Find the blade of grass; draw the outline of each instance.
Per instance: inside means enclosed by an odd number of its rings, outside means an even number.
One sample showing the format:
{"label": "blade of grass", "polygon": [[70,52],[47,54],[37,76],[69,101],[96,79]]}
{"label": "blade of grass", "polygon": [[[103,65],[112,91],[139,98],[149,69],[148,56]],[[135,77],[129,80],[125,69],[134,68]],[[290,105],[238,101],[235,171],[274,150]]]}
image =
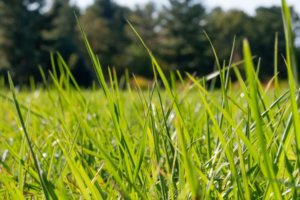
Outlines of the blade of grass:
{"label": "blade of grass", "polygon": [[[296,51],[294,43],[294,33],[292,29],[292,21],[290,13],[290,9],[285,0],[282,0],[282,16],[283,20],[284,28],[286,43],[286,54],[287,62],[291,69],[294,79],[296,86],[298,85],[298,79],[299,73],[297,65],[297,58]],[[298,101],[298,105],[299,103],[299,102],[300,98]]]}
{"label": "blade of grass", "polygon": [[137,163],[137,164],[134,171],[133,180],[135,180],[137,176],[138,172],[139,174],[140,169],[144,156],[147,139],[147,132],[149,125],[150,119],[150,115],[151,103],[154,90],[154,88],[153,87],[151,94],[152,92],[150,99],[148,107],[148,109],[144,126],[142,134],[142,137],[140,141],[140,150],[139,150],[137,158],[138,158]]}
{"label": "blade of grass", "polygon": [[36,157],[32,148],[31,143],[29,137],[27,133],[27,130],[24,123],[20,108],[17,100],[16,97],[14,86],[10,75],[8,71],[8,77],[12,94],[15,105],[19,119],[27,142],[27,145],[31,154],[35,166],[38,172],[39,179],[44,193],[45,197],[46,200],[50,199],[50,197],[55,200],[58,199],[55,194],[53,189],[48,182],[43,173],[44,173],[42,169],[40,167],[38,162],[38,158]]}
{"label": "blade of grass", "polygon": [[274,91],[276,96],[280,95],[279,94],[279,90],[278,75],[278,32],[276,32],[275,38],[274,59],[274,77],[275,75],[274,86],[275,90]]}
{"label": "blade of grass", "polygon": [[282,199],[282,196],[277,182],[276,181],[276,177],[274,171],[273,166],[271,162],[266,148],[265,143],[264,135],[262,127],[262,121],[259,109],[257,95],[257,90],[255,82],[255,78],[253,73],[252,71],[254,67],[253,66],[253,61],[252,63],[250,48],[247,40],[245,38],[243,42],[244,55],[246,70],[247,78],[249,82],[250,98],[251,96],[250,106],[256,122],[256,131],[258,135],[260,148],[264,159],[264,163],[262,164],[269,170],[266,170],[265,178],[270,181],[271,181],[271,186],[273,190],[275,199]]}

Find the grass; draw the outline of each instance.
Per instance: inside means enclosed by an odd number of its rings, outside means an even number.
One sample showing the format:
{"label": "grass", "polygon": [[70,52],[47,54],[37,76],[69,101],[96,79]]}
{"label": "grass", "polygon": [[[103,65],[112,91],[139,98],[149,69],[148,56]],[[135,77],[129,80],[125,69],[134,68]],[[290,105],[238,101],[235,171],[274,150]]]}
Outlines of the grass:
{"label": "grass", "polygon": [[[101,88],[81,89],[60,54],[55,55],[51,53],[52,70],[46,73],[40,67],[43,85],[37,85],[31,80],[31,92],[23,88],[17,90],[9,74],[10,92],[3,86],[0,92],[0,126],[1,130],[0,143],[0,195],[2,199],[187,199],[297,199],[299,194],[300,147],[298,106],[299,106],[298,78],[295,74],[297,65],[294,54],[292,27],[288,7],[283,0],[283,16],[287,44],[286,63],[288,74],[289,87],[281,87],[277,77],[277,34],[275,38],[275,56],[274,76],[265,88],[258,78],[260,65],[255,69],[250,47],[245,38],[243,47],[244,59],[238,63],[232,63],[232,53],[227,63],[219,64],[217,53],[212,46],[217,62],[218,71],[201,78],[188,74],[172,73],[170,78],[165,76],[158,63],[133,27],[132,28],[148,52],[153,65],[154,79],[148,90],[142,90],[134,76],[137,87],[130,87],[128,71],[121,80],[125,80],[125,86],[120,82],[114,69],[108,69],[109,82],[105,80],[99,60],[92,50],[79,23],[81,31]],[[222,88],[211,91],[208,82],[220,77]],[[245,66],[247,80],[243,80],[239,70],[240,65]],[[238,77],[239,87],[235,87],[230,78],[231,73]],[[177,87],[176,82],[180,82],[182,87]],[[234,37],[232,52],[234,51]]]}

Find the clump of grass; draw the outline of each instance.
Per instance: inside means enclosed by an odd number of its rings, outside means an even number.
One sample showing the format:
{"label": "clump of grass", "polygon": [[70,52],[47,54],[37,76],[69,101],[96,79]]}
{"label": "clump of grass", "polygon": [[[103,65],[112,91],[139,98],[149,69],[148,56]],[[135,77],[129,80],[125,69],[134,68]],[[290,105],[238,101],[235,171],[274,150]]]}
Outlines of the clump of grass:
{"label": "clump of grass", "polygon": [[[286,63],[288,71],[289,88],[279,88],[277,76],[277,35],[275,41],[275,65],[274,76],[269,83],[275,81],[275,89],[263,88],[258,78],[259,70],[255,71],[249,44],[244,40],[244,60],[238,63],[232,63],[232,53],[228,63],[219,64],[217,53],[212,46],[219,70],[201,79],[187,73],[188,83],[183,79],[183,75],[177,72],[177,76],[184,88],[180,91],[176,88],[176,73],[171,73],[171,84],[157,62],[134,28],[130,25],[148,52],[152,62],[155,79],[147,91],[141,89],[138,84],[136,90],[130,87],[128,71],[126,73],[126,90],[121,90],[115,70],[109,70],[109,83],[105,80],[99,60],[94,54],[78,21],[81,32],[101,87],[100,91],[95,89],[81,90],[59,52],[57,56],[58,66],[54,63],[55,56],[51,53],[52,69],[49,73],[51,82],[47,79],[44,71],[40,68],[44,86],[32,93],[24,91],[17,93],[9,75],[12,99],[6,90],[1,90],[1,115],[0,119],[1,135],[0,152],[2,156],[0,163],[0,196],[6,199],[198,199],[297,199],[299,186],[300,152],[298,101],[297,76],[294,76],[297,68],[293,47],[293,37],[288,7],[283,0],[283,17],[287,42]],[[207,82],[219,76],[222,86],[220,90],[210,91],[207,87]],[[233,69],[238,79],[240,88],[233,90],[230,75]],[[245,65],[247,80],[242,80],[238,67],[241,63]],[[59,77],[56,72],[57,66],[60,73]],[[162,86],[158,80],[158,75],[162,81]],[[32,80],[31,88],[36,88]],[[234,38],[232,51],[234,51]]]}

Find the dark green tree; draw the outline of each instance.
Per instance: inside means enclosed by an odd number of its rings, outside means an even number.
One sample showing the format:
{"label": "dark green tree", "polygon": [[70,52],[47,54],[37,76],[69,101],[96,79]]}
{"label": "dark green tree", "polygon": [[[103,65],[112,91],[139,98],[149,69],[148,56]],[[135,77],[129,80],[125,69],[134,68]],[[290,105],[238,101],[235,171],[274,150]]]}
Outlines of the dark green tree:
{"label": "dark green tree", "polygon": [[[125,63],[121,58],[123,54],[124,50],[130,43],[130,41],[125,32],[125,28],[127,24],[126,20],[125,20],[130,11],[128,8],[120,6],[110,0],[95,0],[94,4],[86,9],[86,13],[81,18],[82,25],[85,32],[93,50],[96,55],[98,55],[102,66],[105,70],[107,66],[116,67],[118,73],[123,73],[126,66],[123,64]],[[82,49],[86,48],[82,44]]]}
{"label": "dark green tree", "polygon": [[[128,17],[128,21],[130,22],[141,37],[147,46],[152,52],[159,61],[163,61],[162,60],[158,53],[158,49],[160,48],[159,39],[160,38],[159,33],[156,29],[158,26],[158,18],[154,16],[157,11],[153,3],[149,3],[142,7],[138,6],[132,11]],[[127,65],[130,72],[136,74],[143,76],[148,78],[153,77],[153,72],[151,60],[147,51],[144,47],[140,40],[129,25],[126,28],[126,33],[130,39],[131,43],[125,50],[123,58]]]}
{"label": "dark green tree", "polygon": [[252,51],[261,58],[261,64],[260,73],[262,78],[268,77],[272,77],[274,73],[274,45],[276,31],[278,34],[278,71],[280,72],[279,76],[283,78],[287,77],[287,71],[281,54],[285,55],[285,39],[284,30],[281,12],[281,7],[276,7],[274,6],[269,8],[261,7],[256,9],[256,14],[254,18],[255,28],[255,34],[252,43]]}
{"label": "dark green tree", "polygon": [[[220,8],[214,8],[207,16],[205,29],[212,42],[220,60],[220,61],[227,60],[227,65],[229,58],[230,54],[234,36],[236,36],[235,51],[233,59],[235,61],[240,61],[242,58],[242,42],[243,38],[250,36],[254,33],[253,22],[252,18],[242,11],[238,10],[232,10],[225,12]],[[211,49],[207,49],[207,54],[211,54],[209,57],[213,56],[213,51]]]}
{"label": "dark green tree", "polygon": [[[228,64],[230,54],[233,36],[236,35],[236,43],[233,61],[240,61],[242,58],[242,41],[245,37],[249,40],[251,48],[252,54],[257,56],[254,63],[258,63],[258,58],[261,58],[260,73],[260,79],[270,79],[274,74],[274,45],[276,32],[278,35],[278,71],[280,72],[279,76],[286,79],[286,67],[282,58],[281,54],[285,55],[285,40],[283,22],[282,23],[281,7],[269,7],[269,8],[264,7],[256,8],[256,16],[250,16],[242,11],[236,10],[231,10],[226,12],[219,8],[214,9],[207,17],[206,29],[208,34],[212,41],[220,60],[226,60]],[[299,22],[298,15],[292,10],[293,21],[296,29]],[[210,54],[214,54],[211,50]]]}
{"label": "dark green tree", "polygon": [[4,64],[5,69],[10,70],[13,77],[16,77],[15,82],[19,84],[27,83],[30,76],[40,77],[38,69],[38,64],[47,65],[49,62],[49,55],[48,50],[52,43],[50,40],[46,40],[43,36],[42,32],[51,29],[51,22],[54,16],[43,14],[43,10],[46,2],[45,0],[5,0],[0,2],[0,14],[1,40],[0,46],[1,58],[1,64]]}
{"label": "dark green tree", "polygon": [[199,75],[203,75],[213,70],[213,64],[209,66],[209,61],[204,52],[209,48],[209,44],[203,32],[205,23],[205,10],[202,4],[197,1],[189,0],[170,0],[170,6],[164,8],[160,16],[160,33],[162,37],[160,40],[161,47],[159,52],[160,54],[168,64],[168,68],[172,70],[176,70],[192,72],[197,71]]}
{"label": "dark green tree", "polygon": [[82,43],[82,37],[78,29],[78,27],[74,12],[78,15],[80,15],[79,9],[75,6],[70,6],[69,0],[55,0],[53,3],[52,9],[48,12],[56,15],[52,22],[52,28],[50,31],[44,32],[44,36],[48,39],[53,41],[52,51],[58,51],[62,56],[68,65],[76,80],[80,85],[88,86],[91,85],[93,79],[92,72],[92,67],[88,68],[86,65],[84,58],[84,54],[80,51],[78,43]]}

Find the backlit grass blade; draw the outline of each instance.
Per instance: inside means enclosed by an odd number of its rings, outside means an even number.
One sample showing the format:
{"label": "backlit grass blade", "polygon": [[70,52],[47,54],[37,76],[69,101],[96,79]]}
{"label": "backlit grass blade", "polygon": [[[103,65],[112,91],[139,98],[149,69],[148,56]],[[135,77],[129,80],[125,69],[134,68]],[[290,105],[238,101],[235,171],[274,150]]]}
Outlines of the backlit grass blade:
{"label": "backlit grass blade", "polygon": [[49,71],[50,76],[51,76],[53,81],[56,86],[59,93],[68,104],[68,105],[71,104],[70,99],[69,100],[68,96],[65,91],[59,83],[55,78],[53,74]]}
{"label": "backlit grass blade", "polygon": [[132,25],[127,21],[130,26],[142,43],[148,52],[150,57],[160,76],[166,89],[168,94],[172,101],[174,100],[174,107],[175,111],[181,122],[185,130],[184,132],[187,142],[190,143],[190,138],[188,134],[188,130],[186,126],[185,122],[183,119],[182,114],[179,108],[178,102],[176,100],[168,82],[162,70],[154,57],[153,57],[151,52],[145,44],[142,39]]}
{"label": "backlit grass blade", "polygon": [[[21,163],[19,163],[19,188],[20,192],[24,193],[23,192],[24,176],[24,171],[23,167]],[[25,135],[23,135],[23,137],[21,145],[20,154],[20,158],[23,159],[25,154],[25,141],[26,143]]]}
{"label": "backlit grass blade", "polygon": [[225,89],[226,93],[228,91],[228,87],[230,75],[230,69],[232,65],[232,61],[233,57],[235,44],[236,38],[236,36],[234,36],[232,48],[230,58],[229,63],[228,67],[229,66],[226,74],[225,83]]}
{"label": "backlit grass blade", "polygon": [[134,180],[136,179],[138,172],[139,174],[140,169],[144,156],[146,146],[147,142],[147,132],[149,125],[150,120],[151,102],[154,89],[155,88],[153,88],[148,107],[148,109],[147,113],[143,130],[142,135],[141,141],[140,143],[140,147],[137,158],[138,159],[137,162],[134,172],[133,179]]}
{"label": "backlit grass blade", "polygon": [[[284,168],[283,167],[283,158],[284,154],[283,153],[283,149],[286,151],[288,151],[291,146],[292,141],[292,137],[293,135],[291,129],[293,122],[293,113],[290,113],[287,123],[281,138],[280,145],[277,152],[274,162],[274,164],[278,165],[278,168],[277,177],[280,176],[281,172]],[[299,97],[299,91],[298,93],[297,100]]]}
{"label": "backlit grass blade", "polygon": [[245,162],[243,154],[241,145],[239,139],[238,135],[237,137],[236,135],[236,140],[238,145],[238,149],[239,157],[240,161],[242,178],[244,185],[245,193],[245,197],[247,200],[251,200],[251,196],[249,187],[248,183],[248,179],[246,171]]}
{"label": "backlit grass blade", "polygon": [[[76,184],[77,184],[84,197],[85,198],[89,200],[91,199],[90,196],[86,190],[86,188],[83,180],[82,179],[82,175],[84,175],[85,174],[80,174],[80,170],[76,167],[76,165],[72,159],[70,158],[68,154],[65,150],[63,146],[60,141],[57,141],[62,151],[65,156],[69,166],[73,175],[76,180]],[[96,196],[93,197],[96,198]]]}
{"label": "backlit grass blade", "polygon": [[249,103],[256,122],[256,131],[258,135],[259,139],[260,148],[264,159],[262,165],[266,165],[265,166],[268,170],[264,171],[267,172],[264,174],[266,179],[270,181],[271,187],[273,188],[274,196],[277,199],[282,199],[280,189],[277,182],[276,181],[276,176],[274,172],[273,166],[267,151],[266,146],[263,129],[262,128],[262,121],[259,109],[258,101],[257,96],[257,87],[255,81],[255,77],[253,73],[253,69],[254,69],[249,45],[247,40],[245,39],[243,43],[244,56],[246,69],[247,78],[249,83],[249,88],[251,100]]}
{"label": "backlit grass blade", "polygon": [[[69,149],[68,154],[69,156],[72,152],[74,147],[74,142],[75,144],[78,135],[80,123],[78,123],[75,133],[73,137],[72,142]],[[65,164],[61,171],[62,171],[58,178],[56,182],[56,186],[60,181],[60,179],[64,179],[68,172],[67,169],[67,164]]]}
{"label": "backlit grass blade", "polygon": [[[230,164],[231,174],[232,172],[233,178],[234,182],[235,180],[239,189],[239,192],[241,192],[241,187],[240,183],[234,162],[233,153],[232,154],[232,149],[226,148],[225,148],[227,143],[225,138],[215,118],[214,117],[212,112],[208,104],[201,91],[199,91],[200,96],[206,108],[212,122],[215,127],[218,137],[223,147],[228,160]],[[193,81],[193,79],[191,76],[190,77]],[[225,115],[224,117],[227,119],[227,118]],[[196,82],[195,80],[194,82]],[[233,128],[235,128],[234,126]]]}
{"label": "backlit grass blade", "polygon": [[16,152],[15,153],[11,147],[7,142],[3,141],[3,143],[6,147],[9,152],[10,152],[12,156],[16,161],[18,163],[22,165],[28,172],[33,179],[34,181],[39,182],[39,178],[38,174],[34,171],[34,169],[27,164],[24,160],[20,158]]}
{"label": "backlit grass blade", "polygon": [[[185,138],[188,144],[192,143],[191,142],[189,131],[184,120],[177,101],[176,100],[168,82],[162,70],[156,60],[152,55],[150,51],[145,44],[142,39],[132,25],[127,21],[129,25],[130,25],[132,29],[138,37],[144,46],[147,50],[152,61],[162,80],[168,94],[172,101],[174,100],[174,107],[176,114],[177,115],[179,119],[181,124],[182,124],[184,129],[183,132],[185,136]],[[199,185],[195,185],[192,187],[196,188],[198,188],[194,190],[197,191],[199,190]],[[200,163],[199,159],[200,158],[196,157],[195,158],[199,164]],[[191,180],[190,184],[194,184],[196,182],[192,181]],[[193,153],[195,153],[196,155],[196,153],[193,147],[192,149]],[[195,176],[191,176],[191,178],[195,178]],[[190,172],[191,175],[194,172]],[[197,193],[193,195],[197,195],[199,193]]]}
{"label": "backlit grass blade", "polygon": [[294,79],[296,85],[298,85],[298,80],[299,72],[297,64],[297,56],[295,47],[294,42],[295,36],[294,38],[294,33],[292,27],[292,20],[290,12],[290,9],[286,2],[286,0],[282,0],[282,16],[283,20],[285,37],[286,41],[286,57],[287,62],[291,69]]}
{"label": "backlit grass blade", "polygon": [[127,156],[123,156],[128,152],[129,157],[133,166],[135,166],[135,158],[133,153],[133,149],[129,148],[128,136],[125,134],[124,127],[121,123],[122,122],[119,118],[117,107],[116,103],[113,100],[110,93],[104,78],[100,64],[99,60],[95,56],[91,49],[80,23],[75,13],[75,16],[82,34],[83,38],[89,54],[93,65],[96,72],[97,77],[107,99],[108,104],[115,130],[115,137],[121,146],[125,147],[127,151],[122,150],[120,157],[123,159],[121,159],[124,163],[124,167],[131,179],[132,181],[131,172],[128,168]]}
{"label": "backlit grass blade", "polygon": [[275,38],[274,53],[274,77],[275,75],[274,85],[275,91],[274,91],[277,97],[278,94],[279,96],[279,90],[278,75],[278,34],[277,32]]}
{"label": "backlit grass blade", "polygon": [[[207,184],[205,190],[206,188],[205,197],[206,195],[206,199],[211,199],[210,193],[211,189],[213,186],[213,182],[215,181],[214,178],[216,177],[214,177],[217,173],[218,170],[214,170],[216,171],[211,171],[212,175],[211,173],[211,179],[209,180],[205,180],[205,184]],[[219,158],[219,160],[217,164],[216,165],[215,169],[219,169],[220,165],[221,165],[222,161],[226,154],[225,152],[227,151],[223,150]],[[227,149],[229,145],[228,145],[231,141],[231,137],[227,142],[224,148],[225,149]],[[218,192],[219,191],[216,191],[219,199],[223,199],[223,198]],[[216,188],[214,189],[216,190]]]}
{"label": "backlit grass blade", "polygon": [[[62,65],[71,79],[72,81],[72,82],[79,93],[81,97],[84,102],[84,104],[85,102],[86,104],[85,99],[80,88],[71,72],[67,65],[62,57],[58,51],[57,53],[58,57],[62,64]],[[54,76],[55,78],[55,73]]]}
{"label": "backlit grass blade", "polygon": [[50,199],[50,197],[53,199],[57,199],[57,198],[52,187],[51,186],[48,182],[45,176],[43,171],[40,167],[38,161],[38,159],[34,153],[34,151],[33,151],[29,137],[27,133],[27,130],[24,123],[20,108],[17,100],[15,91],[14,87],[13,82],[9,73],[8,71],[8,77],[10,85],[11,91],[15,105],[19,119],[27,142],[27,145],[30,151],[30,153],[34,162],[34,164],[38,172],[37,172],[39,177],[40,183],[44,193],[45,197],[46,200]]}
{"label": "backlit grass blade", "polygon": [[[204,30],[204,33],[206,36],[211,45],[215,58],[217,65],[218,68],[220,73],[221,86],[222,94],[222,107],[226,109],[228,108],[227,99],[227,92],[228,82],[230,70],[230,68],[233,52],[234,47],[234,43],[233,42],[233,47],[230,60],[229,67],[227,71],[227,76],[226,74],[227,82],[227,83],[225,83],[224,76],[225,70],[224,72],[225,64],[223,68],[223,72],[222,74],[222,69],[220,65],[218,57],[213,45],[210,39]],[[223,114],[221,114],[219,122],[219,126],[221,129],[223,122]],[[235,43],[235,40],[234,41]]]}
{"label": "backlit grass blade", "polygon": [[[286,152],[284,156],[285,158],[285,160],[286,170],[288,174],[290,184],[295,184],[296,182],[293,176],[293,173],[294,169],[287,157]],[[296,187],[293,187],[292,185],[291,191],[292,195],[292,199],[297,199],[297,196]]]}
{"label": "backlit grass blade", "polygon": [[[156,166],[153,166],[157,169],[156,170],[160,171],[159,168],[159,166],[161,162],[161,156],[159,144],[160,143],[159,138],[160,138],[159,135],[158,131],[156,129],[154,116],[152,107],[149,108],[151,108],[151,112],[150,116],[152,129],[152,135],[154,143],[154,147],[156,159]],[[161,191],[162,199],[167,200],[167,188],[165,178],[163,174],[161,173],[158,174],[161,188]]]}
{"label": "backlit grass blade", "polygon": [[[298,83],[295,83],[295,80],[293,74],[291,63],[290,64],[287,60],[285,63],[286,63],[288,72],[288,77],[290,89],[290,99],[292,111],[292,117],[294,129],[296,146],[296,154],[298,166],[298,169],[300,169],[300,135],[297,133],[300,133],[299,114],[298,110],[297,99],[295,95],[295,85]],[[299,99],[298,97],[298,101],[299,103]]]}
{"label": "backlit grass blade", "polygon": [[[271,106],[262,113],[261,116],[263,119],[267,114],[268,112],[281,102],[281,100],[291,91],[289,90],[288,90],[284,93],[271,104]],[[253,129],[255,127],[255,123],[257,122],[254,122],[251,126],[250,128]]]}
{"label": "backlit grass blade", "polygon": [[[220,71],[218,69],[217,71],[213,70],[215,71],[211,73],[196,81],[200,82],[204,81],[202,80],[208,81],[212,80],[219,76],[220,75]],[[227,71],[228,70],[231,68],[240,66],[243,64],[244,64],[244,60],[237,62],[231,64],[231,67],[230,66],[226,66],[224,70],[223,68],[222,70],[222,74],[223,72],[223,70]],[[196,85],[194,84],[190,86],[190,89],[194,87]],[[253,56],[252,59],[256,58],[256,56]]]}
{"label": "backlit grass blade", "polygon": [[[159,63],[132,25],[128,23],[148,53],[153,69],[154,80],[142,80],[146,87],[140,87],[140,77],[129,77],[129,71],[125,69],[125,76],[118,77],[115,68],[108,68],[108,75],[101,65],[99,59],[94,53],[77,17],[78,25],[91,60],[99,86],[94,81],[91,88],[82,89],[60,54],[54,56],[51,52],[49,62],[52,66],[50,73],[46,75],[40,66],[42,85],[35,84],[36,77],[28,77],[29,87],[20,84],[20,90],[15,89],[10,75],[8,79],[11,88],[12,98],[7,97],[4,79],[0,76],[0,199],[88,199],[158,199],[162,200],[189,199],[193,200],[204,199],[248,200],[253,199],[296,199],[299,191],[300,147],[299,101],[300,92],[293,74],[293,38],[290,12],[284,0],[282,10],[286,35],[287,54],[282,57],[290,57],[286,63],[289,83],[279,80],[278,56],[280,37],[276,34],[274,48],[274,75],[266,83],[260,80],[258,74],[265,67],[259,58],[257,67],[255,71],[248,41],[244,41],[244,60],[234,63],[235,39],[227,61],[219,61],[216,50],[208,37],[216,63],[214,72],[199,78],[196,73],[165,73],[166,68]],[[230,83],[232,67],[238,81]],[[131,82],[136,80],[135,90],[132,90]],[[246,69],[246,80],[243,76]],[[218,79],[221,84],[218,89]]]}
{"label": "backlit grass blade", "polygon": [[15,187],[13,183],[10,183],[13,181],[12,178],[6,176],[0,173],[0,178],[1,182],[3,182],[5,187],[8,191],[11,196],[12,197],[14,197],[11,199],[16,199],[25,200],[25,199],[21,192]]}
{"label": "backlit grass blade", "polygon": [[190,189],[192,194],[192,198],[195,199],[199,199],[200,197],[199,183],[197,179],[194,177],[196,174],[195,168],[186,149],[186,142],[183,135],[181,126],[178,120],[176,123],[176,128],[178,136],[179,143],[180,145],[180,149],[182,153],[182,157],[184,166],[186,171],[187,180],[189,184]]}
{"label": "backlit grass blade", "polygon": [[[259,155],[252,144],[250,143],[248,139],[243,132],[239,129],[237,125],[226,110],[222,108],[222,106],[206,91],[191,75],[187,73],[187,75],[199,88],[211,101],[214,105],[215,106],[221,111],[228,122],[233,128],[237,130],[237,133],[240,138],[241,139],[242,139],[244,143],[252,154],[254,158],[258,163],[259,161]],[[212,112],[206,100],[204,99],[205,100],[204,102],[207,109],[207,111],[211,111],[209,113],[212,121],[213,121],[214,124],[216,121]],[[223,140],[225,146],[225,139],[220,129],[217,129],[217,133],[221,139],[219,140]]]}
{"label": "backlit grass blade", "polygon": [[[159,101],[163,119],[163,123],[167,136],[169,142],[169,146],[165,140],[164,142],[166,147],[167,145],[171,150],[170,154],[167,155],[168,158],[169,168],[172,164],[171,177],[171,178],[173,182],[173,186],[174,186],[176,191],[174,192],[178,193],[177,190],[176,181],[174,175],[175,175],[175,171],[176,169],[176,174],[178,174],[179,168],[178,160],[176,155],[174,147],[172,143],[172,137],[171,139],[170,129],[167,123],[167,121],[171,111],[171,108],[165,113],[163,104],[162,99],[160,88],[157,78],[156,69],[155,71],[155,66],[153,65],[154,78],[156,83],[156,89],[158,96]],[[173,161],[171,161],[171,157],[173,156],[174,157]],[[175,97],[174,100],[172,103],[172,106],[175,99]],[[173,162],[173,164],[170,163]],[[164,148],[166,149],[168,148]],[[180,74],[179,75],[180,77]]]}
{"label": "backlit grass blade", "polygon": [[120,125],[120,121],[118,118],[119,115],[117,113],[116,104],[114,103],[106,83],[104,77],[100,64],[99,60],[95,57],[93,52],[92,51],[79,21],[76,15],[75,13],[75,16],[77,20],[79,26],[86,46],[89,54],[92,61],[92,63],[96,72],[97,77],[103,89],[105,96],[106,96],[112,118],[112,119],[116,133],[115,138],[119,141],[120,145],[125,146],[127,150],[128,154],[133,165],[134,167],[136,162],[134,158],[132,149],[130,148],[129,147],[128,136],[123,132],[126,132],[122,129],[122,125]]}
{"label": "backlit grass blade", "polygon": [[54,59],[53,54],[54,53],[50,52],[50,56],[52,68],[54,76],[56,79],[57,81],[58,79],[58,78],[56,70],[55,63]]}
{"label": "backlit grass blade", "polygon": [[48,172],[47,176],[47,180],[50,181],[52,169],[52,167],[54,163],[55,152],[56,148],[54,146],[51,158]]}
{"label": "backlit grass blade", "polygon": [[[46,120],[46,118],[42,115],[38,113],[37,112],[32,110],[31,108],[30,111],[33,115],[34,115],[42,119]],[[14,100],[9,97],[6,96],[2,94],[0,94],[0,98],[6,99],[13,103],[14,103]],[[29,110],[27,106],[24,105],[19,103],[19,107],[25,110]]]}

